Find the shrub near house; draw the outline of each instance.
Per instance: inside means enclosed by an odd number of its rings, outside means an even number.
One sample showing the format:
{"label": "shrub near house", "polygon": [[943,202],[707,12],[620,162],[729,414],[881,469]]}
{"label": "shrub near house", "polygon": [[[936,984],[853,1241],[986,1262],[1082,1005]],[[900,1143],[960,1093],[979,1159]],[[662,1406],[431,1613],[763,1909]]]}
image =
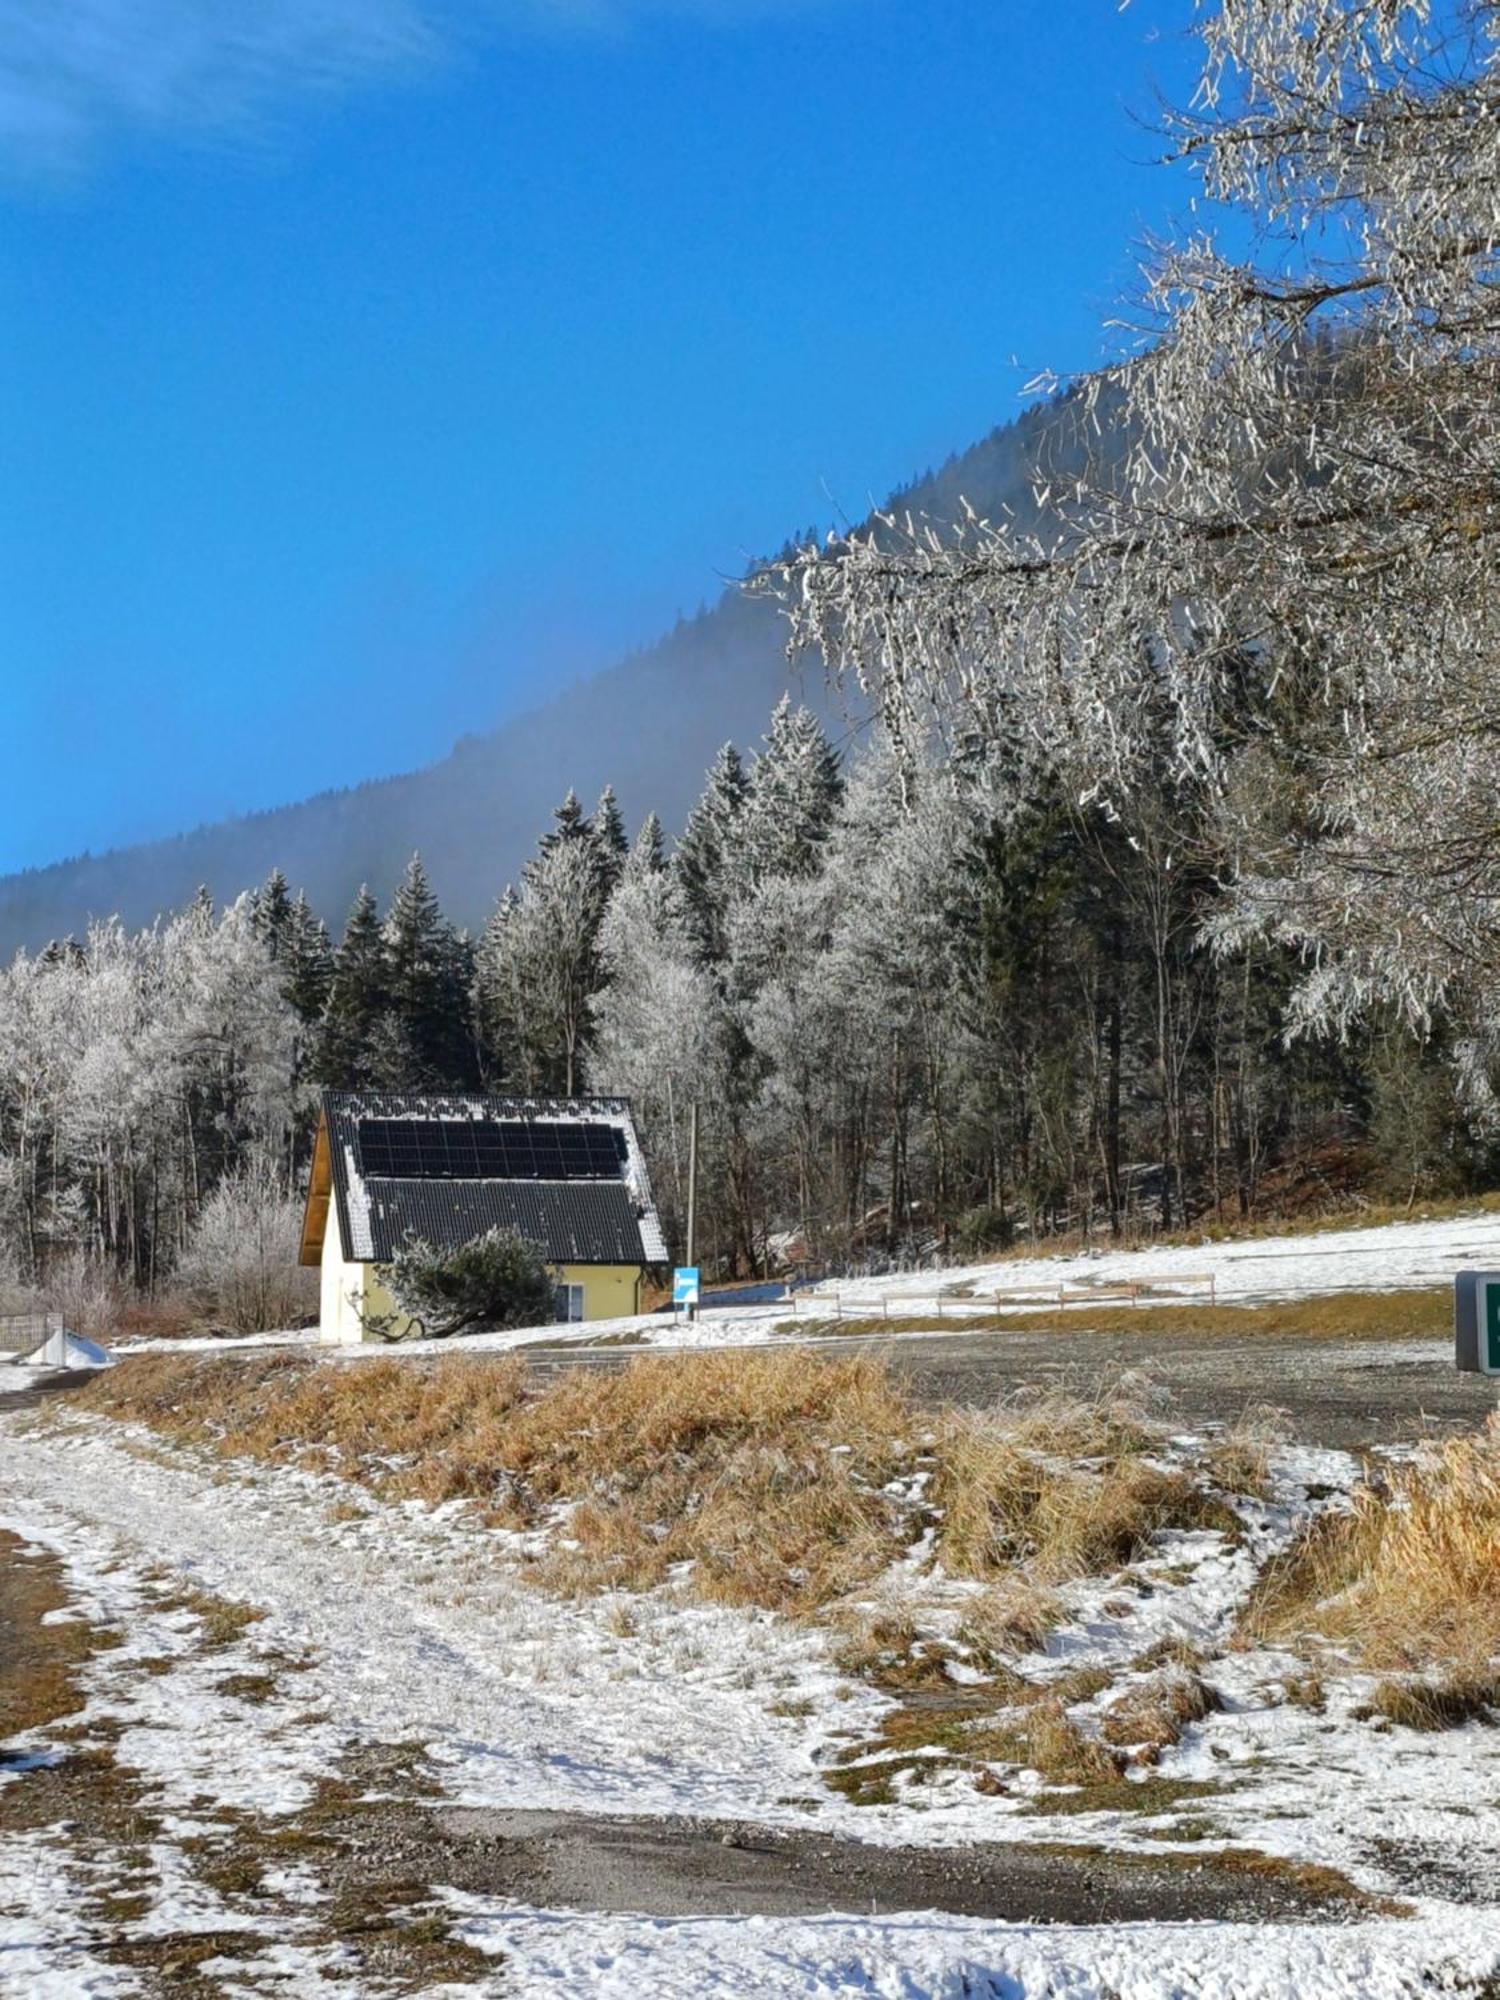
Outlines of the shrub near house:
{"label": "shrub near house", "polygon": [[415,1330],[424,1338],[443,1339],[467,1330],[489,1330],[533,1326],[548,1321],[556,1301],[556,1289],[542,1247],[510,1230],[495,1228],[451,1250],[442,1250],[413,1236],[402,1245],[382,1279],[399,1309],[389,1326],[366,1313],[365,1330],[370,1336],[403,1338]]}

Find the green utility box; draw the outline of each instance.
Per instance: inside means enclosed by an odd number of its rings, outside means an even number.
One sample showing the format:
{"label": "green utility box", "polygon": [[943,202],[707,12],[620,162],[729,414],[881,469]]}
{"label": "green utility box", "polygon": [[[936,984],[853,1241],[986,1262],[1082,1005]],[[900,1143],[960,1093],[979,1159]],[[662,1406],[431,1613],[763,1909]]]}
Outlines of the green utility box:
{"label": "green utility box", "polygon": [[1464,1271],[1455,1277],[1455,1363],[1460,1371],[1500,1376],[1500,1272]]}

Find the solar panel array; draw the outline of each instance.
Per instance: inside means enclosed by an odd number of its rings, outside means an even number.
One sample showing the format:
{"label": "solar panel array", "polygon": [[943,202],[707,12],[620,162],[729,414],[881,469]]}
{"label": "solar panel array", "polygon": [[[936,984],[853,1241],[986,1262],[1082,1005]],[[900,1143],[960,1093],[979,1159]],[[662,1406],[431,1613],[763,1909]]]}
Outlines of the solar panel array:
{"label": "solar panel array", "polygon": [[358,1122],[358,1145],[363,1175],[394,1179],[621,1180],[626,1156],[625,1135],[609,1124],[479,1120],[369,1119]]}

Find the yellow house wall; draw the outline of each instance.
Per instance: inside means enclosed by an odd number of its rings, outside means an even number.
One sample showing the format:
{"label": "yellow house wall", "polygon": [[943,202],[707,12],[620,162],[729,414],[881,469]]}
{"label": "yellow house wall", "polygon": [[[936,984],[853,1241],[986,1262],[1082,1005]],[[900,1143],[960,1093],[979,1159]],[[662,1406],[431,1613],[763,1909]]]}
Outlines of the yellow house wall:
{"label": "yellow house wall", "polygon": [[[385,1281],[383,1266],[345,1263],[340,1250],[336,1217],[331,1216],[325,1239],[322,1265],[320,1327],[322,1340],[332,1343],[358,1341],[365,1337],[359,1309],[369,1318],[398,1311]],[[557,1269],[557,1282],[583,1285],[585,1320],[594,1320],[633,1316],[639,1311],[640,1271],[636,1266],[565,1265]]]}
{"label": "yellow house wall", "polygon": [[560,1266],[558,1273],[558,1282],[583,1284],[584,1290],[584,1318],[588,1320],[633,1316],[639,1311],[640,1271],[636,1266],[588,1266]]}
{"label": "yellow house wall", "polygon": [[359,1302],[364,1295],[366,1267],[360,1264],[346,1262],[342,1256],[337,1216],[331,1209],[324,1238],[320,1271],[320,1339],[333,1344],[360,1341],[364,1336],[359,1311]]}

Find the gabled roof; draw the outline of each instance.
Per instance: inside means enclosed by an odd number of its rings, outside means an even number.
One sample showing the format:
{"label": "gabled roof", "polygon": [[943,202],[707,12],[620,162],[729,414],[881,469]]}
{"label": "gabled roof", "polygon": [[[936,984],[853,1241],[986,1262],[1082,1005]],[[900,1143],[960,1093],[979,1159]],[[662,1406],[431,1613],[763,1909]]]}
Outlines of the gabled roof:
{"label": "gabled roof", "polygon": [[670,1261],[627,1099],[610,1097],[555,1099],[375,1092],[324,1092],[304,1223],[301,1262],[318,1263],[330,1215],[334,1216],[345,1261],[386,1263],[409,1233],[441,1248],[455,1247],[494,1227],[511,1228],[539,1243],[552,1264],[656,1264]]}

